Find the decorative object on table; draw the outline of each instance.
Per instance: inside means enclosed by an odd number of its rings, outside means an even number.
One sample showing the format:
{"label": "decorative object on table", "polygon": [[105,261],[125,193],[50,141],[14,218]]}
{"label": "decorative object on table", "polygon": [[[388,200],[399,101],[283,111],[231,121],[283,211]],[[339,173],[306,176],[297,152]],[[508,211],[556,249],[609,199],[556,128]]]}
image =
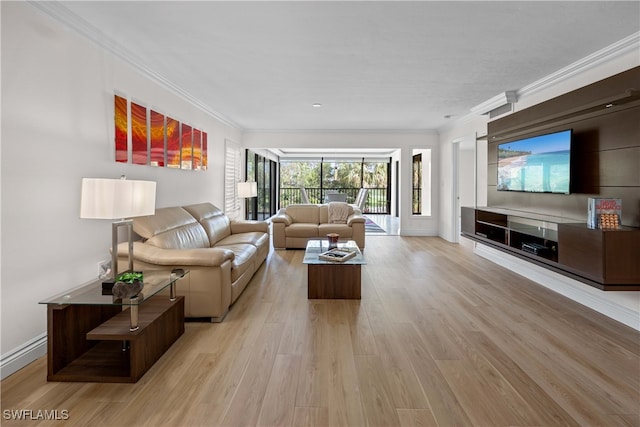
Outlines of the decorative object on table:
{"label": "decorative object on table", "polygon": [[155,214],[155,197],[156,183],[151,181],[128,180],[123,176],[118,179],[82,178],[81,207],[80,218],[118,220],[112,223],[112,276],[103,281],[103,289],[111,289],[118,276],[117,250],[118,240],[118,229],[123,226],[127,228],[128,240],[128,253],[129,271],[133,270],[133,250],[132,229],[133,221],[129,218]]}
{"label": "decorative object on table", "polygon": [[329,247],[330,249],[338,247],[337,246],[337,245],[339,238],[339,234],[335,233],[328,233],[327,236]]}
{"label": "decorative object on table", "polygon": [[621,215],[622,204],[622,200],[618,198],[588,198],[587,223],[588,228],[614,229],[619,228]]}
{"label": "decorative object on table", "polygon": [[144,286],[143,281],[143,272],[125,272],[118,275],[112,290],[114,298],[130,298],[138,295]]}
{"label": "decorative object on table", "polygon": [[356,251],[352,250],[348,248],[336,248],[331,249],[320,254],[318,257],[323,260],[333,262],[343,262],[347,260],[356,256]]}

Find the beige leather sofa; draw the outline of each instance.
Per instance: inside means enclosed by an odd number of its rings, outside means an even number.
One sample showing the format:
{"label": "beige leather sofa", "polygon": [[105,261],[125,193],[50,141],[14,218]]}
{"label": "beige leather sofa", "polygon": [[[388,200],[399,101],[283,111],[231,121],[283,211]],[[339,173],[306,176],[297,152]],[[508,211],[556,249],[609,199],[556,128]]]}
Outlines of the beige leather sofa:
{"label": "beige leather sofa", "polygon": [[[268,255],[270,244],[268,223],[261,221],[231,221],[220,209],[209,203],[157,209],[154,215],[134,218],[134,230],[143,239],[134,243],[134,269],[138,270],[182,268],[191,272],[176,285],[177,295],[185,295],[185,318],[206,318],[218,322],[222,320]],[[125,243],[118,246],[118,264],[120,269],[128,267],[128,247]]]}
{"label": "beige leather sofa", "polygon": [[271,218],[274,248],[278,249],[289,248],[305,248],[309,239],[325,238],[328,233],[338,233],[341,240],[354,240],[360,249],[365,249],[365,219],[360,211],[347,204],[349,211],[344,223],[330,223],[328,204],[319,205],[311,204],[294,204],[281,209],[278,214]]}

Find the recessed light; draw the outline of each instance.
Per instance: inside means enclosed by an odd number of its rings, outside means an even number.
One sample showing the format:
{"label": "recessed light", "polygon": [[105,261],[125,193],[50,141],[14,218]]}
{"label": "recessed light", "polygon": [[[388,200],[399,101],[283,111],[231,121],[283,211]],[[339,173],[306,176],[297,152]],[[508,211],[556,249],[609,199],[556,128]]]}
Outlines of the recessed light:
{"label": "recessed light", "polygon": [[319,108],[322,107],[322,104],[318,103],[315,103],[311,105],[315,108]]}

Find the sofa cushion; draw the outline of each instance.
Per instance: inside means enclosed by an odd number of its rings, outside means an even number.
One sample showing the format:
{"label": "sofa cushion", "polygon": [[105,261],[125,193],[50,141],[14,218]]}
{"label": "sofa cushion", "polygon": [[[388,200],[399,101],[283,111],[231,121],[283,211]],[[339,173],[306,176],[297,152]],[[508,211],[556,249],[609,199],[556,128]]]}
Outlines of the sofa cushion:
{"label": "sofa cushion", "polygon": [[286,214],[292,219],[294,224],[299,223],[315,224],[316,225],[320,223],[318,205],[299,205],[290,205],[286,207]]}
{"label": "sofa cushion", "polygon": [[318,237],[318,224],[302,223],[294,223],[289,226],[285,228],[285,235],[288,237],[304,237],[302,238],[311,237]]}
{"label": "sofa cushion", "polygon": [[351,238],[353,235],[353,228],[346,224],[320,224],[318,227],[318,233],[320,237],[324,237],[330,233],[335,233],[339,234],[341,240],[345,238]]}
{"label": "sofa cushion", "polygon": [[202,203],[182,207],[190,214],[202,225],[209,239],[210,246],[215,246],[218,242],[231,234],[230,221],[228,217],[217,207],[209,203]]}
{"label": "sofa cushion", "polygon": [[216,248],[230,250],[234,253],[235,257],[232,263],[231,274],[231,281],[234,282],[249,269],[252,268],[257,251],[256,247],[250,244],[226,244],[224,245],[216,245]]}
{"label": "sofa cushion", "polygon": [[135,232],[143,238],[146,244],[166,249],[183,249],[204,248],[209,247],[209,240],[205,231],[195,218],[182,208],[178,207],[158,208],[153,215],[134,218],[134,222],[133,227]]}
{"label": "sofa cushion", "polygon": [[261,232],[244,232],[246,233],[233,234],[224,238],[217,242],[216,247],[227,245],[244,244],[252,244],[253,246],[260,247],[265,244],[268,245],[269,239],[269,234]]}

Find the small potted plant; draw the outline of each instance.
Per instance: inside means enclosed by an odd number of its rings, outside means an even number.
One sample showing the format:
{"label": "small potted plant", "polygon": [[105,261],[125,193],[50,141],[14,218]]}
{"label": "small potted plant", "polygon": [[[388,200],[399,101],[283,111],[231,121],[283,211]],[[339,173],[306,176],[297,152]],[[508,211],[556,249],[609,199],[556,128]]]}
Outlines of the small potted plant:
{"label": "small potted plant", "polygon": [[134,272],[130,271],[128,272],[124,272],[117,276],[113,289],[113,296],[119,298],[129,298],[137,295],[143,288],[143,272]]}

